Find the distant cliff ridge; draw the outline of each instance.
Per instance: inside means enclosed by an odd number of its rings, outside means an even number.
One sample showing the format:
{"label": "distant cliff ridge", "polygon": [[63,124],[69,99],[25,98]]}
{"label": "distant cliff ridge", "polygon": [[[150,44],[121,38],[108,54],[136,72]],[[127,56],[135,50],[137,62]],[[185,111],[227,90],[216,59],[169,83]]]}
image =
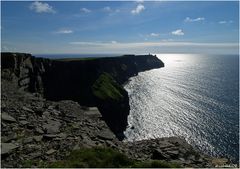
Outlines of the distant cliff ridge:
{"label": "distant cliff ridge", "polygon": [[156,68],[164,67],[164,63],[155,56],[151,55],[126,55],[118,57],[94,58],[72,59],[65,59],[53,60],[41,58],[37,58],[29,54],[17,53],[1,53],[2,77],[9,80],[21,89],[34,93],[41,93],[46,99],[55,101],[64,100],[70,100],[77,101],[80,105],[87,106],[97,106],[102,114],[104,119],[113,132],[121,139],[123,131],[126,129],[127,123],[127,117],[129,113],[129,100],[128,95],[124,88],[121,85],[131,77],[136,75],[140,72]]}

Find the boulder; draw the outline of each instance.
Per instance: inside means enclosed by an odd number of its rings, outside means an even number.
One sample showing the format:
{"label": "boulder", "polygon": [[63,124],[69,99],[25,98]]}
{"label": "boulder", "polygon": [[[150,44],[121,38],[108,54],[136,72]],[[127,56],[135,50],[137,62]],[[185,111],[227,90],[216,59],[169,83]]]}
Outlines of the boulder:
{"label": "boulder", "polygon": [[162,151],[160,150],[162,149],[155,149],[152,154],[152,157],[151,158],[155,160],[163,160],[168,159],[171,157],[169,156]]}
{"label": "boulder", "polygon": [[1,155],[4,155],[12,153],[12,151],[18,148],[19,146],[12,143],[1,143]]}
{"label": "boulder", "polygon": [[1,141],[4,143],[9,142],[13,140],[16,140],[17,138],[17,134],[15,133],[13,133],[7,136],[2,136]]}
{"label": "boulder", "polygon": [[45,153],[48,155],[50,155],[56,152],[56,150],[52,149],[49,150]]}
{"label": "boulder", "polygon": [[174,147],[174,145],[166,141],[161,141],[163,142],[160,142],[159,148],[162,149],[167,149],[173,147]]}
{"label": "boulder", "polygon": [[106,131],[102,131],[97,135],[100,139],[107,140],[112,140],[116,137],[115,136],[111,131],[104,130]]}
{"label": "boulder", "polygon": [[28,156],[29,159],[34,159],[42,156],[42,153],[40,152],[32,152],[34,153],[30,153]]}
{"label": "boulder", "polygon": [[33,113],[34,111],[31,109],[27,107],[23,106],[22,109],[29,112]]}
{"label": "boulder", "polygon": [[40,116],[42,116],[44,111],[45,110],[41,107],[39,107],[35,109],[35,113]]}
{"label": "boulder", "polygon": [[29,123],[29,122],[25,120],[22,120],[18,122],[22,125],[25,125]]}
{"label": "boulder", "polygon": [[26,116],[21,116],[17,119],[22,120],[26,120]]}
{"label": "boulder", "polygon": [[174,159],[178,158],[179,154],[179,151],[177,150],[170,150],[165,153],[167,154],[173,159]]}
{"label": "boulder", "polygon": [[36,132],[40,134],[44,134],[44,131],[40,128],[38,126],[35,130]]}
{"label": "boulder", "polygon": [[1,116],[3,121],[12,122],[16,122],[16,119],[15,118],[11,116],[6,113],[1,113]]}
{"label": "boulder", "polygon": [[89,147],[87,148],[94,147],[96,146],[95,142],[88,137],[87,136],[83,136],[83,138],[81,142],[82,146],[85,147]]}
{"label": "boulder", "polygon": [[61,123],[59,121],[49,120],[48,119],[47,123],[42,126],[43,128],[46,132],[46,133],[51,134],[59,133],[60,131]]}
{"label": "boulder", "polygon": [[42,140],[43,136],[33,136],[33,138],[36,142],[40,142]]}
{"label": "boulder", "polygon": [[58,134],[58,136],[59,138],[63,139],[67,138],[67,134],[65,133],[62,133]]}
{"label": "boulder", "polygon": [[47,134],[43,135],[43,138],[48,139],[52,139],[58,137],[58,135],[56,134]]}
{"label": "boulder", "polygon": [[28,138],[23,139],[23,143],[26,144],[30,143],[34,140],[33,139],[32,137],[28,137]]}

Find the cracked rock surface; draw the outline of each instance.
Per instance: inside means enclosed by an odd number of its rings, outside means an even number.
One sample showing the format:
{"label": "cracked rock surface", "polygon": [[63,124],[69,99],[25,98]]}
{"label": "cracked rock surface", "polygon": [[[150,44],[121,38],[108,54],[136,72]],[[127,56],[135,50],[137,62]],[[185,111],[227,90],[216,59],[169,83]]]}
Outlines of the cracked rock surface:
{"label": "cracked rock surface", "polygon": [[198,153],[183,139],[175,137],[167,138],[163,138],[152,140],[147,140],[132,142],[119,141],[114,134],[109,128],[103,119],[101,114],[96,107],[82,107],[76,102],[69,100],[65,100],[56,102],[47,100],[36,94],[27,93],[20,90],[10,83],[2,78],[2,98],[1,102],[2,120],[2,131],[1,135],[2,139],[1,151],[2,159],[1,163],[3,167],[23,167],[23,163],[27,160],[39,160],[53,162],[51,161],[62,160],[73,150],[79,149],[84,147],[89,148],[98,146],[105,147],[111,147],[125,153],[129,158],[140,160],[149,160],[149,159],[170,161],[179,163],[183,166],[192,167],[202,167],[211,166],[210,158]]}

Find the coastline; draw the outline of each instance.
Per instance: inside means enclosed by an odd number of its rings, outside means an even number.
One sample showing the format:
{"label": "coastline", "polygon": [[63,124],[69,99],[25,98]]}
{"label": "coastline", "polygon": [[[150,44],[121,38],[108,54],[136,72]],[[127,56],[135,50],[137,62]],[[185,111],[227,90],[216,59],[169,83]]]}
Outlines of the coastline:
{"label": "coastline", "polygon": [[[107,75],[103,74],[97,75],[91,88],[93,91],[93,97],[87,98],[91,103],[81,105],[81,98],[79,101],[79,94],[72,98],[68,97],[73,93],[64,93],[64,95],[52,95],[63,89],[56,86],[60,84],[58,79],[53,79],[48,85],[45,80],[56,75],[57,71],[63,79],[65,71],[59,69],[64,67],[68,69],[82,66],[88,62],[96,67],[96,62],[90,60],[76,61],[72,61],[69,67],[62,63],[54,63],[47,59],[45,60],[40,58],[40,62],[33,59],[31,55],[20,54],[18,58],[13,53],[13,63],[8,60],[2,60],[2,104],[1,108],[2,112],[3,129],[2,134],[2,144],[5,149],[2,152],[2,163],[3,167],[11,167],[19,167],[24,161],[29,159],[50,161],[62,159],[73,150],[85,147],[94,147],[98,146],[107,147],[111,147],[126,154],[129,158],[137,160],[164,160],[170,162],[176,162],[185,167],[213,167],[217,165],[224,165],[229,162],[224,159],[219,159],[218,164],[212,163],[213,159],[197,151],[183,139],[174,137],[138,141],[133,143],[120,141],[119,135],[126,127],[126,119],[128,115],[129,107],[127,95],[122,86],[130,76],[136,75],[138,72],[158,67],[159,63],[155,64],[155,58],[152,62],[146,62],[148,55],[138,58],[133,55],[127,57],[135,57],[132,61],[140,63],[133,69],[129,70],[124,66],[120,66],[121,70],[114,74]],[[124,117],[117,123],[111,113],[112,108],[118,113],[117,119]],[[110,68],[104,69],[106,65],[102,67],[98,67],[98,70],[112,72],[117,69]],[[110,58],[109,64],[119,65],[114,58]],[[120,113],[116,111],[120,102],[123,104],[120,108]],[[53,90],[51,94],[46,96],[46,86],[48,91]],[[99,59],[99,63],[103,64],[109,61]],[[78,77],[76,72],[69,72],[74,77]],[[109,93],[105,88],[107,86],[113,92]],[[126,59],[129,61],[126,57],[120,61],[121,65]],[[72,88],[65,82],[64,87]],[[85,94],[90,94],[88,89],[83,88],[88,92]],[[121,114],[123,109],[127,113]],[[65,78],[69,75],[65,73]],[[55,68],[53,71],[51,65]],[[59,96],[60,99],[55,99]],[[145,66],[146,63],[150,65]],[[71,79],[67,79],[71,82]]]}

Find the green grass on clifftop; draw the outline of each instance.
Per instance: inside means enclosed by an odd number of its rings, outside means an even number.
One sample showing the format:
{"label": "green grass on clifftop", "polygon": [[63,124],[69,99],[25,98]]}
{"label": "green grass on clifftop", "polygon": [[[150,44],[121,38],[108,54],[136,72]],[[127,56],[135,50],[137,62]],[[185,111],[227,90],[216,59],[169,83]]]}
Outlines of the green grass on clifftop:
{"label": "green grass on clifftop", "polygon": [[99,59],[100,58],[94,57],[88,57],[84,58],[65,58],[55,59],[53,60],[60,61],[67,61],[65,62],[70,61],[87,61]]}
{"label": "green grass on clifftop", "polygon": [[124,155],[112,149],[108,148],[93,148],[89,149],[82,149],[73,151],[67,159],[68,160],[53,163],[48,167],[60,168],[58,167],[79,168],[94,168],[99,167],[97,168],[102,168],[107,167],[105,168],[114,167],[122,167],[127,166],[131,164],[131,160],[129,159]]}
{"label": "green grass on clifftop", "polygon": [[29,161],[25,163],[24,167],[31,167],[35,166],[40,167],[46,168],[44,167],[51,168],[124,168],[175,168],[180,167],[178,164],[157,160],[139,161],[130,159],[126,155],[119,152],[118,151],[111,148],[104,148],[97,147],[93,148],[85,148],[78,150],[74,150],[65,160],[47,163],[45,162],[38,163],[40,162]]}
{"label": "green grass on clifftop", "polygon": [[102,73],[100,76],[93,85],[92,88],[93,94],[98,98],[104,100],[110,99],[113,100],[119,100],[123,98],[123,95],[121,93],[123,92],[123,88],[107,73]]}

